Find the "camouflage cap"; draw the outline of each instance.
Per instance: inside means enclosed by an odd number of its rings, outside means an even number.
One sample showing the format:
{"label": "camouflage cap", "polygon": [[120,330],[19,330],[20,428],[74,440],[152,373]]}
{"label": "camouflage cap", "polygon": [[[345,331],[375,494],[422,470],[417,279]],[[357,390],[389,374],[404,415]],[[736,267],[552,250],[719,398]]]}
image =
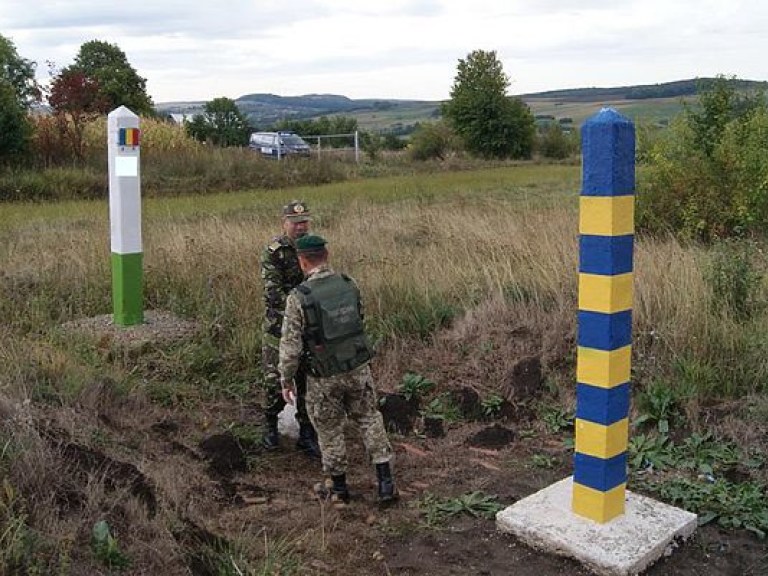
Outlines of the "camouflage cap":
{"label": "camouflage cap", "polygon": [[283,207],[283,216],[292,221],[302,222],[311,220],[309,208],[306,203],[298,200],[294,200]]}
{"label": "camouflage cap", "polygon": [[317,235],[305,235],[296,240],[297,253],[316,251],[324,249],[327,242],[325,239]]}

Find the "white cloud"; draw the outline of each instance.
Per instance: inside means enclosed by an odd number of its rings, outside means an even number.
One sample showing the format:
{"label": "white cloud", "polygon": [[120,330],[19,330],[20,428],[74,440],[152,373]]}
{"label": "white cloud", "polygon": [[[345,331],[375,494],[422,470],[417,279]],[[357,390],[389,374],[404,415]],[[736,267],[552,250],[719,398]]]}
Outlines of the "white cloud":
{"label": "white cloud", "polygon": [[46,80],[45,60],[54,60],[60,67],[71,63],[82,43],[95,38],[118,44],[141,75],[148,79],[148,90],[156,101],[234,97],[253,92],[288,94],[331,92],[354,97],[447,98],[458,61],[474,49],[496,50],[513,82],[512,93],[582,86],[651,83],[723,73],[753,79],[766,78],[761,58],[768,47],[768,5],[752,0],[583,0],[579,2],[560,0],[404,0],[374,3],[353,0],[294,0],[287,2],[240,0],[206,4],[177,0],[135,0],[126,4],[101,0],[37,1],[4,0],[0,13],[0,32],[13,40],[22,56],[38,61],[41,79]]}

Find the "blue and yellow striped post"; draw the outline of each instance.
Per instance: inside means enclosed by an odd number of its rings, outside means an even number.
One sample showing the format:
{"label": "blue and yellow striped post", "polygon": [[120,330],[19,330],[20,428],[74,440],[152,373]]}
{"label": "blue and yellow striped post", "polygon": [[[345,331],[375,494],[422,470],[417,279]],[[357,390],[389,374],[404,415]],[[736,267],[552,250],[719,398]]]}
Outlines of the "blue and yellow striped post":
{"label": "blue and yellow striped post", "polygon": [[138,116],[125,107],[121,106],[108,115],[107,129],[109,180],[109,209],[110,215],[113,312],[114,323],[124,327],[143,323],[143,263],[140,181],[140,136]]}
{"label": "blue and yellow striped post", "polygon": [[583,184],[580,198],[577,383],[576,429],[572,505],[573,512],[600,523],[605,523],[624,513],[626,489],[633,283],[634,195],[635,181],[635,133],[633,123],[612,109],[604,109],[585,122],[582,130]]}

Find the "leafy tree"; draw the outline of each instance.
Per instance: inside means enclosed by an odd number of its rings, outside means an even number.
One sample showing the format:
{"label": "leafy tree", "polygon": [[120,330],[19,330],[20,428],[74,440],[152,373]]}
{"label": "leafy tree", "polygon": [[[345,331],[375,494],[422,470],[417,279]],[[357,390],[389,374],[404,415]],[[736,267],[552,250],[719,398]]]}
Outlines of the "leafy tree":
{"label": "leafy tree", "polygon": [[146,91],[146,79],[139,76],[136,70],[130,65],[125,54],[117,45],[97,40],[92,40],[81,45],[79,52],[75,59],[75,63],[62,72],[79,72],[91,80],[97,83],[100,95],[108,102],[108,108],[112,109],[123,105],[140,115],[154,115],[153,103]]}
{"label": "leafy tree", "polygon": [[49,104],[53,108],[59,140],[67,144],[77,160],[82,161],[84,157],[85,140],[84,135],[86,124],[97,115],[101,115],[109,111],[110,103],[107,98],[101,91],[97,80],[87,76],[80,70],[68,68],[56,75],[52,81],[48,98]]}
{"label": "leafy tree", "polygon": [[470,53],[466,59],[460,59],[449,101],[443,105],[443,116],[450,121],[454,129],[470,152],[487,158],[529,157],[532,151],[535,130],[534,119],[527,106],[520,100],[507,97],[506,92],[510,82],[494,51],[477,50]]}
{"label": "leafy tree", "polygon": [[187,132],[194,138],[201,141],[208,141],[219,146],[241,146],[246,144],[250,130],[247,120],[234,101],[224,96],[210,101],[205,104],[203,114],[194,116],[192,121],[187,125]]}
{"label": "leafy tree", "polygon": [[186,132],[189,136],[200,142],[207,142],[209,139],[210,128],[204,115],[200,114],[195,114],[192,119],[184,124]]}
{"label": "leafy tree", "polygon": [[39,100],[40,92],[34,77],[35,71],[35,64],[19,55],[12,41],[0,35],[0,159],[4,160],[14,157],[26,150],[31,129],[27,113],[29,106],[35,101]]}
{"label": "leafy tree", "polygon": [[720,75],[713,80],[699,84],[700,95],[698,108],[687,107],[686,111],[689,124],[694,132],[695,146],[707,156],[711,157],[716,147],[720,142],[729,122],[751,112],[762,104],[762,94],[758,91],[755,96],[736,91],[737,80]]}
{"label": "leafy tree", "polygon": [[40,90],[35,79],[35,63],[20,56],[17,51],[12,41],[0,35],[0,82],[7,83],[13,88],[16,102],[20,107],[27,108],[34,102],[39,101],[40,97]]}
{"label": "leafy tree", "polygon": [[31,130],[26,111],[17,101],[17,95],[12,86],[8,83],[0,81],[0,161],[5,161],[18,156],[26,150]]}

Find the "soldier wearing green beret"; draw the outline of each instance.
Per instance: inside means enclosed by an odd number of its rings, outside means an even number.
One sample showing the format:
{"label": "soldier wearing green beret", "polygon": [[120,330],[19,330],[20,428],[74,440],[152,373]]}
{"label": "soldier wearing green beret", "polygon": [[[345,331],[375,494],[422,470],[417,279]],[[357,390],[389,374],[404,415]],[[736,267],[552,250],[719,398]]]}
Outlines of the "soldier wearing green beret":
{"label": "soldier wearing green beret", "polygon": [[[279,382],[278,363],[278,353],[286,299],[291,290],[300,284],[304,278],[296,253],[296,240],[308,234],[311,218],[307,204],[300,201],[293,201],[283,207],[282,216],[282,235],[273,238],[263,251],[260,260],[261,276],[264,288],[265,315],[262,327],[262,365],[264,377],[266,430],[262,442],[266,449],[273,450],[279,446],[278,415],[285,406]],[[315,432],[307,413],[304,398],[306,387],[306,374],[303,367],[299,365],[295,378],[297,386],[296,416],[299,426],[297,448],[304,451],[311,457],[319,458],[320,454]]]}
{"label": "soldier wearing green beret", "polygon": [[359,290],[355,282],[346,275],[334,272],[329,266],[325,239],[315,235],[304,235],[296,241],[299,264],[306,277],[287,297],[279,354],[279,369],[285,401],[292,401],[297,391],[295,380],[302,357],[307,356],[309,375],[306,392],[307,410],[318,434],[324,472],[329,478],[316,486],[317,495],[345,503],[350,499],[346,481],[347,461],[344,428],[348,418],[360,427],[367,452],[375,466],[378,483],[378,500],[383,505],[398,498],[390,466],[392,451],[379,409],[369,363],[373,352],[363,328],[363,313]]}

